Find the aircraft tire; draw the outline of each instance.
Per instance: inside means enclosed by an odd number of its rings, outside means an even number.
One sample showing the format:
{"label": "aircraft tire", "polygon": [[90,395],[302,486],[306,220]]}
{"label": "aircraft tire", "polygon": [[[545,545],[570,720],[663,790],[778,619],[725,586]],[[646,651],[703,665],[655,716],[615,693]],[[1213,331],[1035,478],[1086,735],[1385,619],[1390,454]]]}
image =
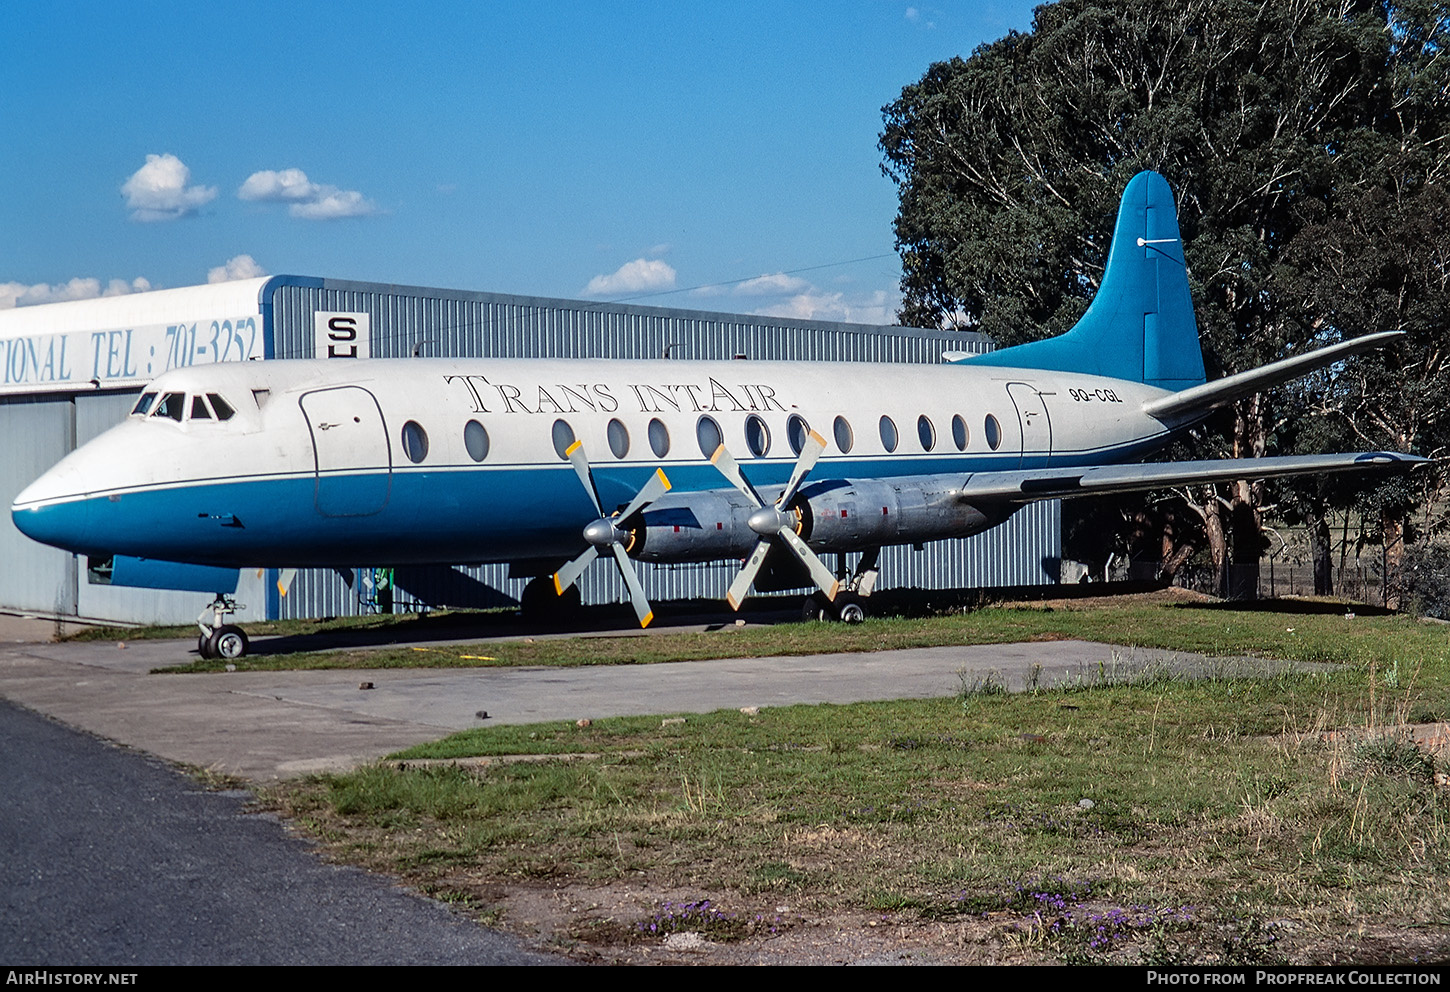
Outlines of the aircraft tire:
{"label": "aircraft tire", "polygon": [[818,592],[808,596],[804,599],[802,609],[802,620],[806,622],[817,621],[825,621],[832,618],[828,608],[828,604]]}
{"label": "aircraft tire", "polygon": [[231,660],[245,656],[249,648],[249,640],[245,632],[237,625],[223,625],[212,634],[208,644],[210,657]]}
{"label": "aircraft tire", "polygon": [[197,648],[199,655],[204,659],[212,659],[210,644],[210,635],[205,633],[198,634]]}
{"label": "aircraft tire", "polygon": [[848,624],[859,624],[865,620],[867,613],[863,603],[859,597],[851,593],[839,593],[833,604],[833,612],[839,621]]}

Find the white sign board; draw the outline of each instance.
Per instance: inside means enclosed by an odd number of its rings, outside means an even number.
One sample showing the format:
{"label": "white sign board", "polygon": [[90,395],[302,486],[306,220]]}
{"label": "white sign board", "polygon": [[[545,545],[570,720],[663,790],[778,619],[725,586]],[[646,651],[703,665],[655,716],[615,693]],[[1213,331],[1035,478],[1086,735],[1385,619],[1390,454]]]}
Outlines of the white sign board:
{"label": "white sign board", "polygon": [[314,358],[370,358],[370,317],[369,313],[343,312],[319,312],[315,313],[314,321],[315,335]]}
{"label": "white sign board", "polygon": [[145,382],[173,368],[264,357],[260,318],[254,314],[231,318],[207,319],[105,330],[90,330],[40,334],[0,339],[0,392],[81,389]]}

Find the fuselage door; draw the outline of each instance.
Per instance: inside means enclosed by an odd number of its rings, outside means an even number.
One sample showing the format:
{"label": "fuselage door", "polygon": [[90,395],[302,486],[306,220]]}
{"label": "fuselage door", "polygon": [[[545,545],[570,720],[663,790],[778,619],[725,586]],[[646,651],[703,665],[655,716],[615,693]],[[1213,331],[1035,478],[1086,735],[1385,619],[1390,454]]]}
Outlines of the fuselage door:
{"label": "fuselage door", "polygon": [[359,386],[342,386],[305,393],[299,401],[310,431],[314,449],[316,478],[315,499],[318,512],[326,516],[361,516],[380,512],[389,499],[391,483],[390,443],[381,407],[371,392]]}
{"label": "fuselage door", "polygon": [[1032,385],[1021,381],[1007,384],[1007,390],[1016,408],[1020,425],[1021,451],[1020,468],[1035,468],[1046,467],[1050,461],[1052,446],[1052,426],[1044,396]]}

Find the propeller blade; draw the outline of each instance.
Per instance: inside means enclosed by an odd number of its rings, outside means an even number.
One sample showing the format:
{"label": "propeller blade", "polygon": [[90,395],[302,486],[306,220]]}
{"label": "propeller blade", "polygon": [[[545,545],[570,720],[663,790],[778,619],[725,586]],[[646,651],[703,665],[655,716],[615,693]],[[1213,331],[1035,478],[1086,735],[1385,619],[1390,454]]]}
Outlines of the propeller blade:
{"label": "propeller blade", "polygon": [[732,582],[726,594],[726,601],[733,610],[739,610],[755,578],[763,564],[771,547],[770,538],[763,538],[756,546],[745,564]]}
{"label": "propeller blade", "polygon": [[618,519],[622,521],[630,517],[650,504],[672,488],[670,483],[661,469],[657,469],[655,473],[623,511],[619,514]]}
{"label": "propeller blade", "polygon": [[629,590],[632,605],[642,628],[648,627],[653,618],[653,612],[630,558],[621,545],[615,542],[612,549],[621,574]]}
{"label": "propeller blade", "polygon": [[723,443],[717,447],[710,460],[720,473],[740,491],[752,499],[759,508],[766,505],[758,493],[741,471],[737,463]]}
{"label": "propeller blade", "polygon": [[285,568],[279,573],[276,584],[280,596],[285,597],[290,590],[290,588],[296,577],[298,569],[294,568]]}
{"label": "propeller blade", "polygon": [[565,452],[567,457],[592,501],[596,514],[600,517],[604,516],[598,494],[592,477],[592,473],[581,441],[576,440]]}
{"label": "propeller blade", "polygon": [[806,568],[816,586],[829,600],[834,601],[839,590],[840,583],[833,574],[797,534],[789,526],[780,528],[779,535]]}
{"label": "propeller blade", "polygon": [[811,430],[799,456],[789,482],[776,504],[783,510],[795,495],[800,485],[816,463],[826,446],[826,440],[815,431]]}
{"label": "propeller blade", "polygon": [[554,576],[554,582],[556,594],[561,595],[577,581],[584,571],[595,559],[599,553],[596,547],[590,544],[582,554],[562,567]]}

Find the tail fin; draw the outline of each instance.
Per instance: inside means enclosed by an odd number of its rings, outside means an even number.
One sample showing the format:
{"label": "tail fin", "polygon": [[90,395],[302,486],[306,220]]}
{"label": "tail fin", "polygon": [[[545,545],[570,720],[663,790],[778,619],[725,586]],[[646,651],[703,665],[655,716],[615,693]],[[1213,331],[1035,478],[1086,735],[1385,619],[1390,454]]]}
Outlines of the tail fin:
{"label": "tail fin", "polygon": [[1204,383],[1204,365],[1191,301],[1182,244],[1172,193],[1163,176],[1145,170],[1134,177],[1124,191],[1102,283],[1086,313],[1069,332],[1054,338],[1003,349],[962,360],[970,364],[1086,373],[1137,381],[1174,391]]}

